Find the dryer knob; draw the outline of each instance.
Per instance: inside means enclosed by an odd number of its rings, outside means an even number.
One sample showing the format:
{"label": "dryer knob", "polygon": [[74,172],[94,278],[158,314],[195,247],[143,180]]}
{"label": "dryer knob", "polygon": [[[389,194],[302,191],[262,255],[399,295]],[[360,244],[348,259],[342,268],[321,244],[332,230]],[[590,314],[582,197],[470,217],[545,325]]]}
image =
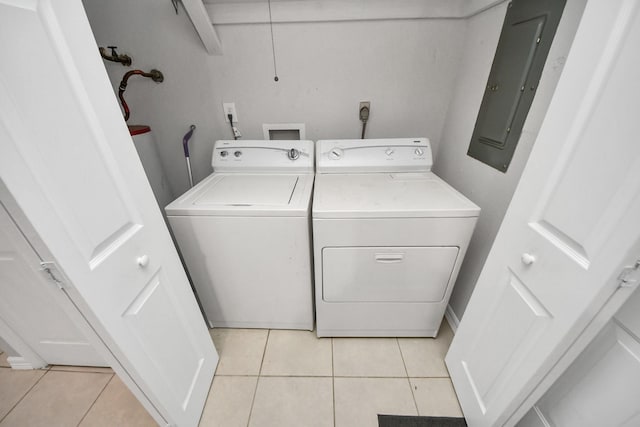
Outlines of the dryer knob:
{"label": "dryer knob", "polygon": [[415,154],[418,156],[422,156],[424,154],[424,150],[421,148],[416,148],[415,150]]}
{"label": "dryer knob", "polygon": [[387,156],[391,156],[394,152],[395,151],[391,148],[387,148],[385,152]]}
{"label": "dryer knob", "polygon": [[299,150],[293,148],[288,151],[288,158],[291,160],[295,160],[299,158],[300,154]]}
{"label": "dryer knob", "polygon": [[221,150],[223,151],[220,151],[220,156],[222,157],[226,157],[228,154],[229,153],[225,150]]}
{"label": "dryer knob", "polygon": [[329,152],[329,158],[336,160],[341,158],[343,154],[343,150],[339,148],[335,147],[337,148],[332,148]]}
{"label": "dryer knob", "polygon": [[235,157],[238,158],[242,155],[242,152],[238,150],[239,151],[235,151],[234,154]]}

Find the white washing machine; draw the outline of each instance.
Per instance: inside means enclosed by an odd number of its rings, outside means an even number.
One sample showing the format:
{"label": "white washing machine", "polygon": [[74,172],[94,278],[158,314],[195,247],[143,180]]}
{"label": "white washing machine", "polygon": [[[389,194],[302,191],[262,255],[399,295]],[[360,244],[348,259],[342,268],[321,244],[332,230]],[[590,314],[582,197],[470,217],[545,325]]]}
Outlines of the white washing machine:
{"label": "white washing machine", "polygon": [[323,140],[316,143],[316,179],[312,213],[314,250],[317,335],[322,336],[400,336],[433,337],[437,335],[454,284],[480,211],[479,207],[431,172],[432,156],[429,140],[422,138],[412,139]]}
{"label": "white washing machine", "polygon": [[214,173],[165,208],[168,219],[211,327],[313,329],[313,299],[310,226],[310,209],[314,175],[314,147],[312,141],[217,141],[214,145],[212,160]]}

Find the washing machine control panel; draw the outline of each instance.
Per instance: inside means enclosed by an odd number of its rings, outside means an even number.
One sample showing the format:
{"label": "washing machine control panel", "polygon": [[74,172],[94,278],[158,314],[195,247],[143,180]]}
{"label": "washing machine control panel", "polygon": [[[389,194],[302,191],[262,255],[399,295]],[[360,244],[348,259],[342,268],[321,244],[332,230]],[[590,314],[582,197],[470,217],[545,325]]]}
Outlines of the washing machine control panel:
{"label": "washing machine control panel", "polygon": [[430,171],[432,164],[432,156],[429,139],[424,138],[401,138],[397,139],[336,140],[321,140],[316,143],[317,173],[379,172],[419,172]]}
{"label": "washing machine control panel", "polygon": [[313,141],[303,140],[221,140],[214,143],[212,158],[212,165],[215,172],[261,172],[265,171],[276,172],[280,171],[289,172],[314,172],[315,154]]}

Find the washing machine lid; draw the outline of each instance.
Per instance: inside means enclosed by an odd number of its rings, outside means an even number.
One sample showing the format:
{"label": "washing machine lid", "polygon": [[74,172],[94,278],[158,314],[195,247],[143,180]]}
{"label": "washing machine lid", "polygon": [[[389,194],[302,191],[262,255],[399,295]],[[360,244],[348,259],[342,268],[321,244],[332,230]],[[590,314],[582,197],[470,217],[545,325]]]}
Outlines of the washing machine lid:
{"label": "washing machine lid", "polygon": [[313,218],[391,218],[414,217],[426,218],[433,217],[447,218],[456,217],[478,217],[480,208],[433,173],[425,172],[423,173],[379,173],[357,174],[317,174],[313,202]]}
{"label": "washing machine lid", "polygon": [[308,216],[311,197],[311,191],[313,183],[313,174],[230,173],[214,173],[165,208],[167,216]]}

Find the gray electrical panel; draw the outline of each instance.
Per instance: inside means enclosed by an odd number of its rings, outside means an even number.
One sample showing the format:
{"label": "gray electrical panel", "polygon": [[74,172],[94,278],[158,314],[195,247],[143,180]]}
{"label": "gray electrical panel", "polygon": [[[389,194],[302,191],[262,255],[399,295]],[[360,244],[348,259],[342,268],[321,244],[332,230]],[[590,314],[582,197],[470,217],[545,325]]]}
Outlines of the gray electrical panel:
{"label": "gray electrical panel", "polygon": [[514,0],[509,4],[498,45],[468,151],[468,155],[501,171],[506,172],[513,156],[526,118],[533,100],[542,71],[565,4],[566,0]]}

